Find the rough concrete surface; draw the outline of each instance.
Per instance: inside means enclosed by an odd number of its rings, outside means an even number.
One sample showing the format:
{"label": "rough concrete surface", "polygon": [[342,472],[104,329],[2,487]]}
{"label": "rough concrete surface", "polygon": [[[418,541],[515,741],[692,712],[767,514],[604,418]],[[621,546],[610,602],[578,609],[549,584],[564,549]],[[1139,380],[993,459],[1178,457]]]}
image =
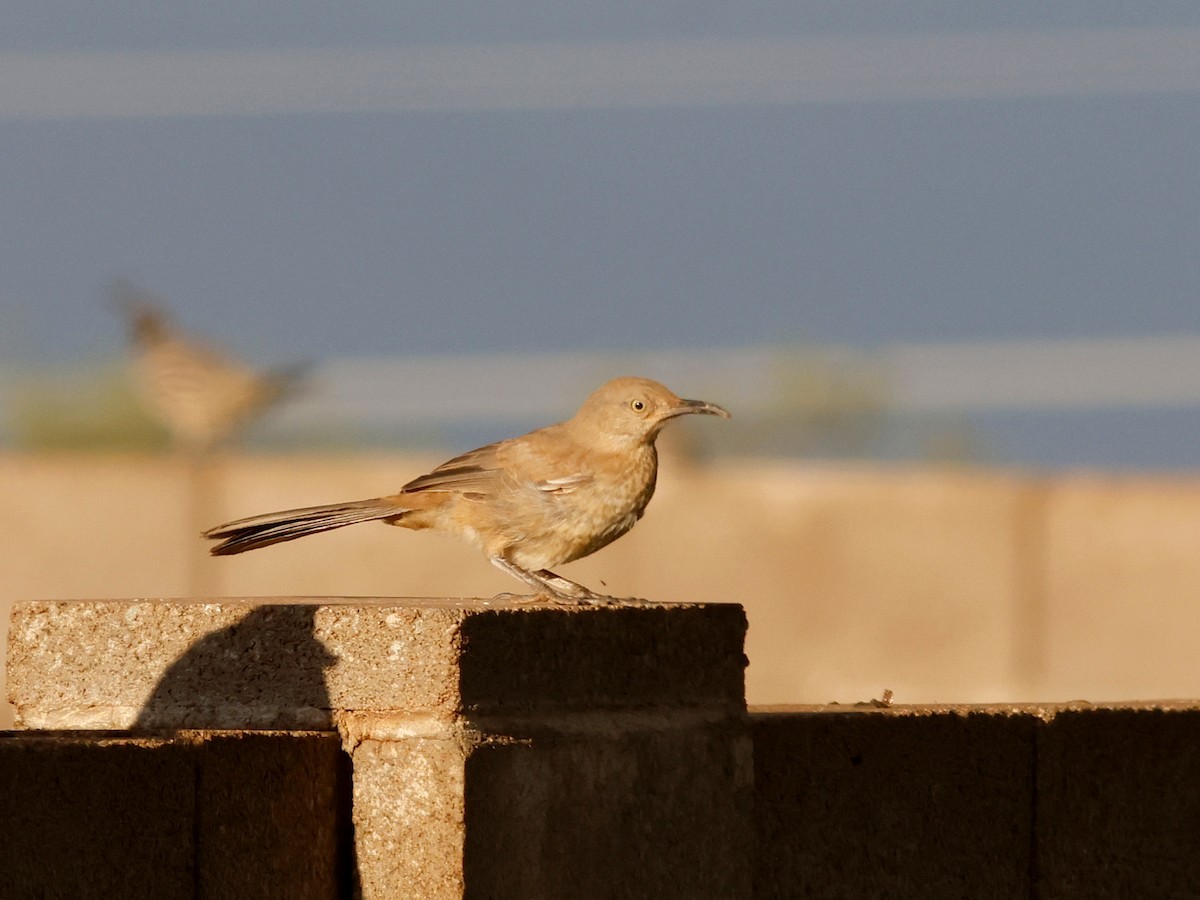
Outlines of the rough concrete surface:
{"label": "rough concrete surface", "polygon": [[466,760],[465,886],[468,898],[571,898],[651,897],[666,900],[726,900],[751,897],[751,840],[752,764],[749,734],[741,717],[699,726],[662,717],[633,726],[555,735],[491,737],[472,748]]}
{"label": "rough concrete surface", "polygon": [[14,605],[8,655],[8,691],[23,728],[331,728],[337,711],[385,712],[446,718],[462,712],[497,714],[675,706],[742,708],[744,612],[733,605],[567,607],[506,601],[450,601],[401,599],[275,598],[239,600],[30,601]]}
{"label": "rough concrete surface", "polygon": [[243,900],[291,897],[333,898],[347,897],[356,880],[353,868],[350,797],[351,779],[350,763],[334,734],[228,732],[198,734],[200,761],[195,789],[198,800],[196,814],[198,894],[206,898],[235,897]]}
{"label": "rough concrete surface", "polygon": [[354,746],[355,867],[348,851],[346,757],[335,734],[180,732],[172,738],[77,732],[0,734],[0,897],[347,898],[560,898],[639,897],[734,898],[755,898],[834,897],[853,900],[883,897],[1186,898],[1200,896],[1194,852],[1200,812],[1200,703],[1169,703],[1100,707],[1078,704],[853,708],[835,706],[755,710],[748,720],[689,710],[411,721],[408,736],[362,740]]}
{"label": "rough concrete surface", "polygon": [[[451,737],[417,737],[396,741],[365,740],[354,749],[354,812],[358,871],[364,900],[447,900],[464,897],[463,852],[465,772],[463,746]],[[505,811],[498,809],[491,814],[503,817]]]}
{"label": "rough concrete surface", "polygon": [[839,710],[828,707],[810,711],[753,714],[755,780],[756,898],[829,898],[833,900],[890,897],[955,900],[1030,897],[1030,852],[1033,838],[1034,716],[986,713]]}
{"label": "rough concrete surface", "polygon": [[[752,778],[743,689],[745,616],[740,606],[630,603],[599,607],[565,607],[511,600],[474,601],[304,598],[282,601],[30,601],[14,606],[9,658],[9,690],[25,727],[132,728],[152,732],[183,728],[337,727],[353,765],[354,872],[363,900],[455,897],[530,898],[634,896],[744,898],[750,893],[749,816]],[[283,834],[270,809],[240,802],[224,785],[248,782],[256,796],[304,797],[293,768],[273,769],[253,754],[255,739],[243,733],[236,744],[210,743],[196,791],[206,802],[198,815],[204,828],[261,822],[246,850],[268,859],[277,851],[271,837]],[[268,865],[243,875],[260,892],[279,874]],[[228,860],[208,854],[199,847],[200,871],[227,873]]]}
{"label": "rough concrete surface", "polygon": [[483,730],[475,722],[438,736],[386,741],[365,740],[354,749],[355,803],[359,872],[364,898],[508,898],[526,900],[562,898],[648,897],[728,900],[750,897],[750,841],[751,763],[749,739],[741,716],[711,723],[659,713],[617,719],[601,716],[549,728],[541,722],[528,729],[512,719],[504,729],[494,720]]}
{"label": "rough concrete surface", "polygon": [[267,900],[280,897],[326,900],[347,896],[348,874],[343,836],[345,812],[338,804],[341,751],[336,736],[327,734],[182,734],[172,738],[131,737],[109,733],[0,733],[0,896],[17,900],[39,898],[180,900]]}
{"label": "rough concrete surface", "polygon": [[22,735],[0,734],[0,879],[0,894],[13,900],[49,897],[105,900],[114,897],[175,899],[194,897],[195,754],[190,744],[166,740],[113,738],[99,740],[83,735]]}
{"label": "rough concrete surface", "polygon": [[1200,707],[1180,704],[1158,707],[1065,710],[1056,716],[1047,728],[1039,729],[1037,749],[1037,871],[1039,900],[1065,900],[1069,898],[1200,898],[1200,862],[1196,859],[1200,840]]}
{"label": "rough concrete surface", "polygon": [[869,708],[809,707],[755,709],[751,716],[755,761],[755,898],[827,897],[848,900],[884,897],[957,898],[1188,898],[1200,896],[1195,852],[1200,815],[1200,703],[1172,702],[1100,707],[1085,703],[1069,704]]}

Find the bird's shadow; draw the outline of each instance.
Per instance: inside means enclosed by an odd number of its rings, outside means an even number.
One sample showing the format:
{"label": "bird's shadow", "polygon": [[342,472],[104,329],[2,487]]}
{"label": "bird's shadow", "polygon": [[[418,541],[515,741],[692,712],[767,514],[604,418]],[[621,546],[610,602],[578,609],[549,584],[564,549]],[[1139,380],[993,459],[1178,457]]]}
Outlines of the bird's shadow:
{"label": "bird's shadow", "polygon": [[157,731],[183,728],[313,730],[327,730],[333,728],[325,671],[337,660],[314,635],[315,606],[300,604],[258,606],[236,623],[197,640],[182,656],[170,665],[144,703],[132,728],[138,731]]}
{"label": "bird's shadow", "polygon": [[[185,729],[248,731],[329,731],[335,729],[325,672],[338,660],[315,635],[315,604],[273,604],[255,607],[236,623],[200,638],[169,666],[143,705],[130,731],[137,733],[163,734]],[[336,770],[320,776],[335,778],[335,826],[337,834],[337,896],[358,897],[361,889],[355,851],[352,806],[352,759],[344,750],[338,750]],[[266,809],[268,820],[273,816],[270,796],[255,808]]]}

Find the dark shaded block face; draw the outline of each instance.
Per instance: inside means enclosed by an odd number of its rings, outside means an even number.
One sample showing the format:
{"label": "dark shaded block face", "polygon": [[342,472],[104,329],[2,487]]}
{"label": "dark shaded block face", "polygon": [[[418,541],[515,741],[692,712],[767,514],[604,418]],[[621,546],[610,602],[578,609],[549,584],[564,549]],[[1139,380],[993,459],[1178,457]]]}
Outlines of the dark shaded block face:
{"label": "dark shaded block face", "polygon": [[1200,710],[1133,709],[1080,710],[1059,713],[1050,725],[1039,731],[1037,766],[1037,867],[1040,898],[1200,897],[1200,865],[1196,862],[1200,841]]}
{"label": "dark shaded block face", "polygon": [[682,725],[665,717],[656,727],[635,727],[578,735],[513,735],[507,740],[494,739],[474,749],[465,762],[465,896],[497,898],[557,897],[650,897],[686,900],[749,898],[751,885],[750,825],[751,787],[749,738],[742,719],[704,725]]}
{"label": "dark shaded block face", "polygon": [[753,714],[756,848],[756,898],[827,897],[1011,898],[1029,896],[1031,847],[1035,717],[957,714],[893,715],[883,711]]}
{"label": "dark shaded block face", "polygon": [[195,876],[195,753],[190,745],[158,740],[90,740],[85,736],[57,738],[9,733],[0,738],[0,859],[4,859],[0,894],[13,897],[138,898],[193,898]]}
{"label": "dark shaded block face", "polygon": [[464,713],[485,715],[582,710],[711,707],[734,711],[744,710],[744,658],[745,611],[734,604],[635,606],[566,609],[552,608],[474,612],[463,620],[460,688]]}
{"label": "dark shaded block face", "polygon": [[335,900],[353,880],[347,846],[349,771],[336,734],[189,732],[170,738],[131,737],[117,733],[9,732],[0,737],[0,859],[4,860],[0,897],[139,898],[166,900],[223,897],[257,900],[286,896],[306,900]]}

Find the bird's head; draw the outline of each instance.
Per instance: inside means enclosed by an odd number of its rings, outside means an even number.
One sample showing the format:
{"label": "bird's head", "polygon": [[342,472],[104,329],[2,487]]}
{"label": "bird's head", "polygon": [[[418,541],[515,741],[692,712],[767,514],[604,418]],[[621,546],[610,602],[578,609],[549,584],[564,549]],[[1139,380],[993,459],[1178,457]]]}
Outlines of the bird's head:
{"label": "bird's head", "polygon": [[703,401],[683,399],[658,382],[638,377],[624,377],[610,381],[592,393],[572,420],[574,427],[593,432],[596,438],[620,442],[652,443],[665,423],[672,418],[689,414],[705,414],[731,418],[730,413],[720,406]]}
{"label": "bird's head", "polygon": [[115,279],[110,288],[110,302],[114,309],[127,317],[130,337],[135,345],[144,346],[156,343],[167,337],[170,330],[167,317],[158,298],[141,290],[130,282],[123,279]]}

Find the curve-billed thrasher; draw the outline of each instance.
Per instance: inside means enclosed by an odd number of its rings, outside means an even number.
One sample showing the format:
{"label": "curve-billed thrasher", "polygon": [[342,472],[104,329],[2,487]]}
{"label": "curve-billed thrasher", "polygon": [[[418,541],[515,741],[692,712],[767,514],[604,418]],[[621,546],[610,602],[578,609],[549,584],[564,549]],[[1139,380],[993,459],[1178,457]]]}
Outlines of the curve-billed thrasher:
{"label": "curve-billed thrasher", "polygon": [[431,529],[464,537],[480,546],[493,564],[560,602],[600,602],[608,599],[549,571],[551,567],[589,555],[632,529],[654,493],[657,470],[656,438],[665,422],[681,414],[703,413],[729,418],[729,413],[716,404],[682,399],[659,383],[629,376],[611,381],[592,393],[572,419],[463,454],[405,485],[398,493],[378,498],[278,512],[242,519],[209,530],[204,537],[223,541],[210,551],[215,555],[233,554],[361,522],[376,520],[413,529]]}
{"label": "curve-billed thrasher", "polygon": [[259,371],[172,325],[159,300],[120,278],[111,286],[112,303],[128,317],[134,382],[150,410],[169,431],[176,445],[199,451],[211,449],[285,397],[295,392],[306,366],[302,365],[269,371]]}

